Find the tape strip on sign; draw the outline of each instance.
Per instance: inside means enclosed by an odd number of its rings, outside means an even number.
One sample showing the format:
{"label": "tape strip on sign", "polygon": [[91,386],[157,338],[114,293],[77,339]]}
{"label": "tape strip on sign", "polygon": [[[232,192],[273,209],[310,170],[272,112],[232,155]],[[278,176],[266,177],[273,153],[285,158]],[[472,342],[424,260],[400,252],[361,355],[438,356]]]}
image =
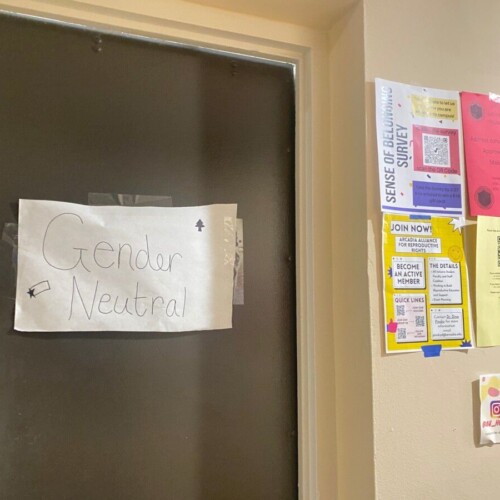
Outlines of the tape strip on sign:
{"label": "tape strip on sign", "polygon": [[431,216],[427,216],[419,215],[410,214],[409,216],[410,220],[431,220]]}

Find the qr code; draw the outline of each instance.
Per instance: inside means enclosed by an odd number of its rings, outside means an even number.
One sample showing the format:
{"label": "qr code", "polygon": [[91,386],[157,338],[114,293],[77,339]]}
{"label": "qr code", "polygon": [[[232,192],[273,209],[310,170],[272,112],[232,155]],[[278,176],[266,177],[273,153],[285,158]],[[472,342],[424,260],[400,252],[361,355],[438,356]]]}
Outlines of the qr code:
{"label": "qr code", "polygon": [[423,163],[428,166],[441,167],[451,167],[450,154],[450,140],[448,136],[428,134],[422,134],[423,154],[424,159]]}
{"label": "qr code", "polygon": [[396,316],[405,316],[405,306],[403,305],[396,305]]}
{"label": "qr code", "polygon": [[425,316],[415,316],[415,321],[416,327],[425,327]]}
{"label": "qr code", "polygon": [[398,328],[397,333],[397,339],[400,340],[406,340],[407,336],[406,328]]}

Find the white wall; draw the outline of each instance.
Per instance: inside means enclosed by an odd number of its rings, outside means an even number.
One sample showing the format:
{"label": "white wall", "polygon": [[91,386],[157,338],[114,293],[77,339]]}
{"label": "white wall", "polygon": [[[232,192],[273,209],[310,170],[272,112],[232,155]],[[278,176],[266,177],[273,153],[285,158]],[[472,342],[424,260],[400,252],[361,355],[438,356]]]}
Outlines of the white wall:
{"label": "white wall", "polygon": [[425,359],[421,354],[383,355],[383,313],[380,269],[381,221],[379,206],[374,109],[374,77],[380,77],[424,86],[448,89],[500,92],[500,46],[498,32],[500,16],[500,2],[493,0],[365,0],[365,56],[368,136],[367,149],[367,216],[369,223],[369,255],[371,326],[373,353],[373,407],[375,450],[375,470],[377,498],[385,500],[419,499],[474,500],[480,498],[498,498],[498,466],[500,459],[500,447],[477,447],[478,419],[477,381],[480,374],[500,371],[500,348],[478,349],[467,352],[445,352],[438,358]]}
{"label": "white wall", "polygon": [[364,58],[363,3],[359,2],[344,14],[332,28],[330,34],[330,80],[332,136],[332,198],[333,306],[335,341],[335,364],[337,436],[337,484],[338,500],[357,499],[364,500],[374,498],[372,406],[372,369],[368,299],[368,289],[366,232],[367,228],[366,214]]}

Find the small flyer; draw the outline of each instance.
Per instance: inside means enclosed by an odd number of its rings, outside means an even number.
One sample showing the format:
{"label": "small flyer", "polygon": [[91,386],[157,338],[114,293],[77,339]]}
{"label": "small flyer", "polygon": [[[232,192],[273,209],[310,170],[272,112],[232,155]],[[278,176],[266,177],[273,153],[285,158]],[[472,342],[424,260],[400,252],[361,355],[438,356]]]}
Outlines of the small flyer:
{"label": "small flyer", "polygon": [[386,353],[424,351],[426,346],[439,346],[443,349],[467,349],[473,347],[468,278],[461,229],[456,223],[456,219],[448,218],[384,214],[383,230],[384,292],[386,336]]}
{"label": "small flyer", "polygon": [[461,115],[458,92],[418,87],[380,79],[376,79],[376,118],[381,208],[382,212],[410,214],[464,216],[464,169],[462,153]]}
{"label": "small flyer", "polygon": [[467,168],[467,181],[469,197],[470,212],[472,216],[482,215],[493,216],[500,216],[500,96],[465,92],[461,92],[461,101],[463,124],[465,157]]}
{"label": "small flyer", "polygon": [[477,343],[478,347],[496,346],[500,345],[500,331],[499,327],[500,321],[500,218],[496,217],[478,216],[476,252],[476,300],[477,322]]}
{"label": "small flyer", "polygon": [[494,443],[500,443],[500,374],[488,374],[480,376],[480,396],[481,408],[480,412],[481,416],[481,433],[480,444],[484,445]]}

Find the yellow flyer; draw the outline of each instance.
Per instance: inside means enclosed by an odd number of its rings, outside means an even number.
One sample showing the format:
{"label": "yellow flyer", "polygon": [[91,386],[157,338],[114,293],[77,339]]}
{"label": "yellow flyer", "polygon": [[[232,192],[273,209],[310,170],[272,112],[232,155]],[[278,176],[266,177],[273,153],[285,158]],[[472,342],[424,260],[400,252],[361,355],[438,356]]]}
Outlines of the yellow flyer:
{"label": "yellow flyer", "polygon": [[499,217],[478,216],[477,233],[476,268],[476,297],[477,319],[477,344],[481,347],[500,345],[500,221]]}
{"label": "yellow flyer", "polygon": [[463,237],[457,219],[434,217],[419,217],[400,215],[384,214],[383,234],[384,286],[386,339],[386,353],[422,351],[426,357],[438,356],[442,349],[467,349],[473,347],[467,267],[464,254]]}

